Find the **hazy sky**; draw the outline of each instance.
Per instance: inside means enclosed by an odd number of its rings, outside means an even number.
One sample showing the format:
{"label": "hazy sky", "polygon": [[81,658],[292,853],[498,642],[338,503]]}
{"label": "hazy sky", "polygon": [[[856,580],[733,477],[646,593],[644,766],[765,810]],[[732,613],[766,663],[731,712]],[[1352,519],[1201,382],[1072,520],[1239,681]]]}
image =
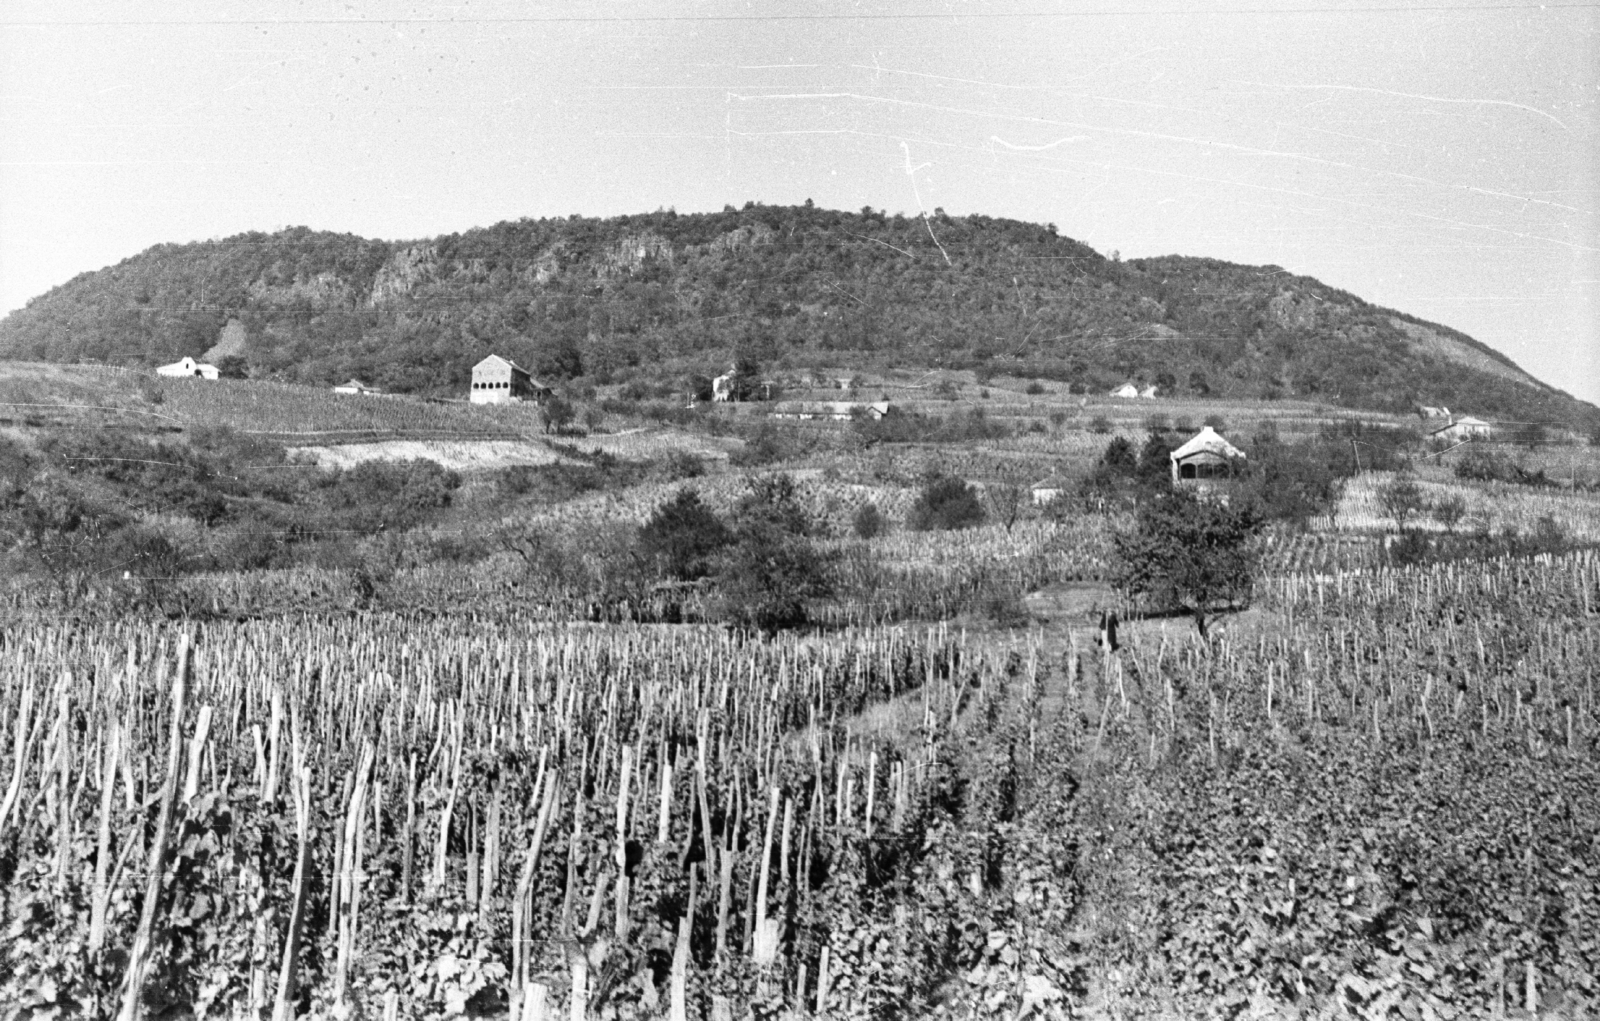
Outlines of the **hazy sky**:
{"label": "hazy sky", "polygon": [[394,239],[415,238],[524,217],[713,210],[750,201],[988,214],[1057,224],[1061,233],[1127,257],[1175,253],[1285,266],[1376,302],[1465,330],[1555,386],[1600,402],[1600,6],[1593,4],[1047,0],[860,0],[856,2],[416,3],[7,0],[0,8],[0,310],[155,244],[295,225]]}

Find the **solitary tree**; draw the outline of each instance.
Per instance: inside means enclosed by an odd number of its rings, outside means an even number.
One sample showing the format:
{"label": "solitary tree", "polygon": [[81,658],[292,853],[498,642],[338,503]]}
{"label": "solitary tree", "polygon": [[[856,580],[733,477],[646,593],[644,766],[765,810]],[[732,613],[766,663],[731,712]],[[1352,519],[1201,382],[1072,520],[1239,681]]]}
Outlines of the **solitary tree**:
{"label": "solitary tree", "polygon": [[654,561],[660,573],[669,578],[692,581],[710,574],[712,558],[730,542],[731,536],[727,528],[712,510],[706,507],[692,488],[684,488],[672,499],[658,508],[639,533],[639,550],[647,558]]}
{"label": "solitary tree", "polygon": [[1453,534],[1457,526],[1466,515],[1467,507],[1464,498],[1458,494],[1453,494],[1434,503],[1431,509],[1434,517],[1444,525],[1449,532]]}
{"label": "solitary tree", "polygon": [[985,497],[993,518],[1005,527],[1008,533],[1020,516],[1028,495],[1028,489],[1013,476],[985,486]]}
{"label": "solitary tree", "polygon": [[1424,509],[1424,500],[1420,489],[1414,479],[1402,474],[1380,487],[1377,492],[1378,502],[1388,516],[1394,519],[1398,530],[1405,531],[1407,521]]}
{"label": "solitary tree", "polygon": [[576,411],[569,402],[559,396],[551,396],[545,400],[542,409],[546,433],[552,432],[559,433],[572,423],[575,417]]}
{"label": "solitary tree", "polygon": [[1118,590],[1155,610],[1186,609],[1193,617],[1202,637],[1207,636],[1209,615],[1219,606],[1249,603],[1257,557],[1253,542],[1262,521],[1251,508],[1232,508],[1212,500],[1202,500],[1186,490],[1170,490],[1141,504],[1134,529],[1114,536],[1116,563],[1113,581]]}
{"label": "solitary tree", "polygon": [[734,508],[731,542],[716,559],[716,582],[726,618],[736,626],[771,633],[779,629],[805,624],[810,600],[827,594],[831,587],[826,559],[807,538],[812,526],[792,477],[782,473],[751,478],[749,490]]}

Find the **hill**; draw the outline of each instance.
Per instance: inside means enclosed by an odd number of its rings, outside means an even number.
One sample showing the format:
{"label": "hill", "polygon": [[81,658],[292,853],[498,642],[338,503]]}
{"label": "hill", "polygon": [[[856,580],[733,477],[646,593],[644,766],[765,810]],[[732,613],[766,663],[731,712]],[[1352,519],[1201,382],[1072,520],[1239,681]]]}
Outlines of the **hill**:
{"label": "hill", "polygon": [[865,208],[858,213],[752,204],[718,213],[523,220],[422,241],[390,242],[296,228],[186,245],[160,245],[99,272],[81,274],[0,321],[0,358],[147,366],[210,350],[253,378],[323,383],[355,375],[390,390],[419,393],[460,392],[474,362],[491,351],[509,355],[548,379],[674,386],[744,355],[774,369],[845,365],[870,369],[916,365],[1056,380],[1093,394],[1129,380],[1158,384],[1166,394],[1267,400],[1294,397],[1365,409],[1404,413],[1420,402],[1500,420],[1556,423],[1588,430],[1600,423],[1600,410],[1537,381],[1498,352],[1456,331],[1387,309],[1274,266],[1254,267],[1184,256],[1118,261],[1041,225],[978,216],[910,218]]}

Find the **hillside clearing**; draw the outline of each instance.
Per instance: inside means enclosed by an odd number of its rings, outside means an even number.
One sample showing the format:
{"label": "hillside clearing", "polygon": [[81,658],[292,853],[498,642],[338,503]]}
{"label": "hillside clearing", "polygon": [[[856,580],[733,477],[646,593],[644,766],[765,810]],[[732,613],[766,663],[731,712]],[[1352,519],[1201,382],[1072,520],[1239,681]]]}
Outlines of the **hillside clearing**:
{"label": "hillside clearing", "polygon": [[296,459],[309,459],[321,467],[347,469],[364,462],[385,461],[431,460],[450,470],[475,471],[501,469],[517,465],[540,466],[571,462],[541,443],[509,440],[456,441],[391,440],[378,442],[294,447],[289,450]]}

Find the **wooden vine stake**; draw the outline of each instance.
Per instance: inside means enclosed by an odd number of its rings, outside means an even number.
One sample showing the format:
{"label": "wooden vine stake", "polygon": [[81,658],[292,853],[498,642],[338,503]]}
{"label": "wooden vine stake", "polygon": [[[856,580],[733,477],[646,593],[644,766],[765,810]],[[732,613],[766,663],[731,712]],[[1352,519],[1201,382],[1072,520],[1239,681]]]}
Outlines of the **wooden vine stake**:
{"label": "wooden vine stake", "polygon": [[284,944],[274,1005],[272,1021],[293,1021],[295,1014],[295,988],[297,961],[306,911],[307,891],[307,876],[311,867],[310,821],[311,799],[311,770],[304,766],[304,752],[300,747],[298,727],[294,727],[294,765],[291,771],[292,787],[296,816],[298,844],[288,931]]}
{"label": "wooden vine stake", "polygon": [[553,773],[540,778],[544,784],[542,802],[530,845],[519,876],[512,913],[513,937],[513,978],[519,985],[526,984],[529,979],[528,933],[531,929],[533,907],[530,901],[531,889],[546,832],[552,817],[558,794],[557,776]]}
{"label": "wooden vine stake", "polygon": [[3,801],[0,801],[0,835],[4,835],[8,826],[10,815],[19,797],[26,763],[29,756],[32,734],[29,730],[35,694],[32,680],[30,676],[24,683],[15,724],[15,737],[13,742],[12,775]]}
{"label": "wooden vine stake", "polygon": [[362,821],[376,751],[369,740],[364,745],[355,779],[354,788],[347,805],[342,846],[344,852],[339,862],[335,888],[338,925],[337,953],[334,988],[334,1003],[344,1003],[347,997],[349,968],[354,956],[361,887],[362,844],[365,832]]}
{"label": "wooden vine stake", "polygon": [[161,899],[183,744],[182,726],[190,669],[189,637],[185,634],[180,641],[178,668],[172,691],[172,712],[169,733],[167,772],[160,792],[157,825],[147,862],[147,880],[141,912],[124,979],[119,1021],[138,1021],[142,1016],[142,1000],[145,975],[153,953],[154,930]]}
{"label": "wooden vine stake", "polygon": [[97,834],[97,849],[87,953],[91,960],[97,959],[104,941],[110,897],[109,868],[110,862],[111,818],[121,731],[117,721],[113,720],[109,725],[103,755],[104,760]]}
{"label": "wooden vine stake", "polygon": [[213,715],[213,707],[209,705],[201,706],[193,737],[189,743],[188,765],[182,798],[185,805],[193,800],[198,792],[203,755],[211,726]]}
{"label": "wooden vine stake", "polygon": [[617,830],[615,855],[618,872],[615,901],[615,936],[619,945],[624,944],[628,936],[629,880],[627,873],[627,826],[632,750],[630,746],[623,745],[622,750],[619,787],[616,815]]}
{"label": "wooden vine stake", "polygon": [[694,913],[696,908],[697,881],[698,871],[691,871],[688,899],[684,913],[679,922],[673,958],[670,982],[669,1021],[688,1021],[687,1002],[687,980],[690,955],[690,945]]}

